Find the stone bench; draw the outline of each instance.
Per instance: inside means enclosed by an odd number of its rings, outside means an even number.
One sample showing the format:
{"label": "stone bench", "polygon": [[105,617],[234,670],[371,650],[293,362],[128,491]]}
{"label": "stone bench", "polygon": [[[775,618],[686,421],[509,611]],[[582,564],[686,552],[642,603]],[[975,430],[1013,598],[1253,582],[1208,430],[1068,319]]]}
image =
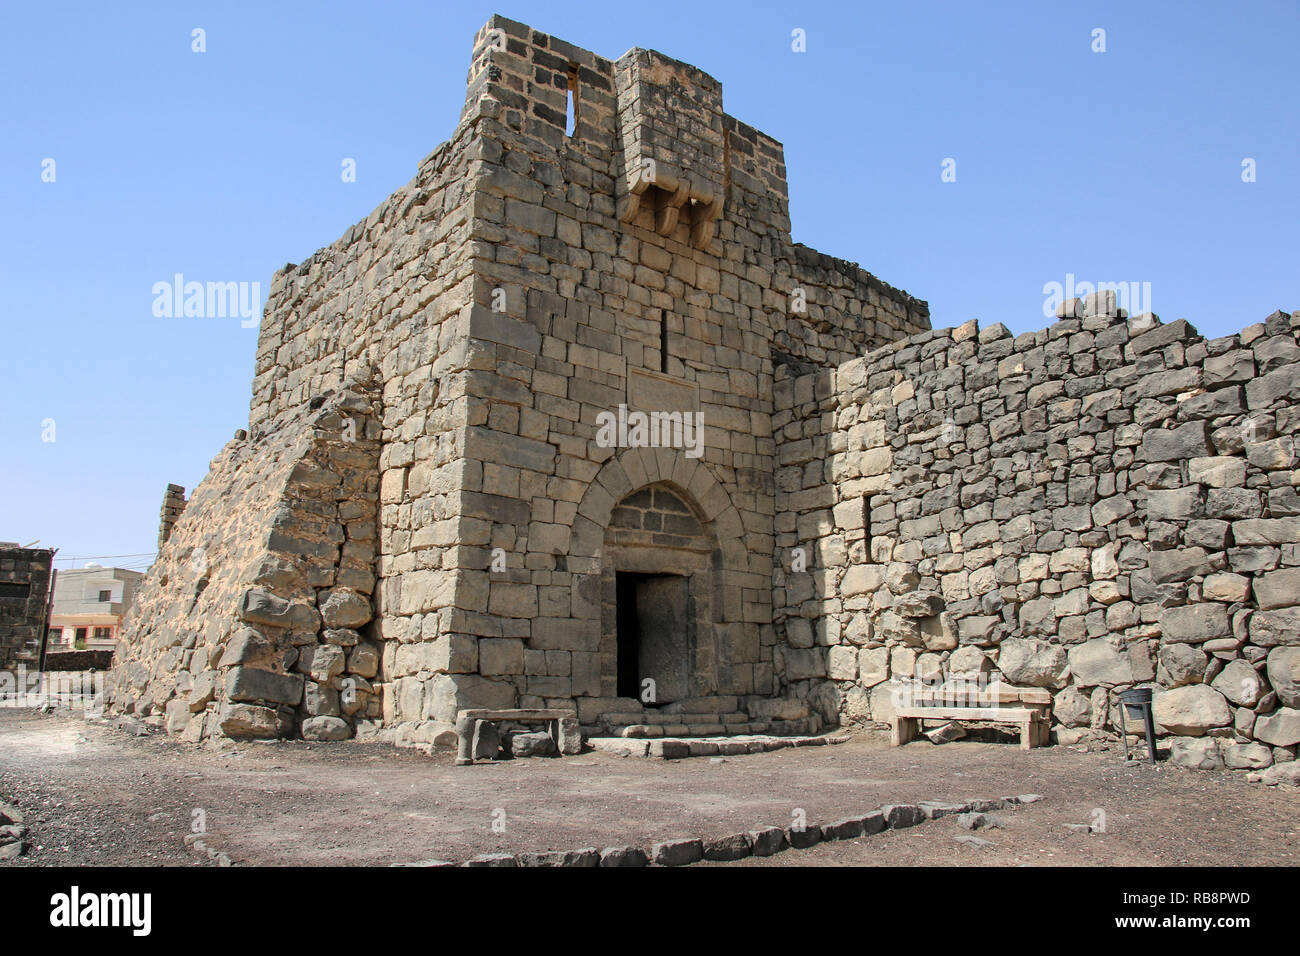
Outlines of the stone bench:
{"label": "stone bench", "polygon": [[[498,724],[505,723],[541,724],[554,742],[559,754],[576,754],[581,751],[582,741],[577,715],[571,711],[555,709],[466,709],[458,711],[456,724],[457,742],[456,766],[471,765],[477,759],[492,759],[495,755],[495,744],[491,754],[476,752],[476,741],[488,740],[494,742],[499,739]],[[490,725],[491,731],[486,737],[480,728],[481,724]]]}
{"label": "stone bench", "polygon": [[896,708],[891,724],[891,746],[901,746],[916,738],[921,733],[921,721],[927,719],[977,721],[1015,725],[1019,729],[1021,750],[1047,745],[1050,735],[1050,710],[1052,698],[1049,692],[1035,689],[1008,688],[1004,686],[989,693],[982,693],[973,704],[954,703],[941,693],[919,695],[916,701]]}

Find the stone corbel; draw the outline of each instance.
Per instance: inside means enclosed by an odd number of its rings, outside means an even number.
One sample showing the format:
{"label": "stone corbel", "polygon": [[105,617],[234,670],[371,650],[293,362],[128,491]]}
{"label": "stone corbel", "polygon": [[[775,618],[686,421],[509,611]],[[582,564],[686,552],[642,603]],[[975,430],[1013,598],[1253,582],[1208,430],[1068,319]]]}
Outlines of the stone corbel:
{"label": "stone corbel", "polygon": [[680,221],[683,208],[688,208],[692,246],[703,249],[712,241],[723,206],[722,197],[715,194],[707,183],[690,174],[658,164],[652,179],[637,171],[636,178],[629,181],[628,192],[620,199],[619,220],[630,224],[640,212],[649,188],[654,187],[650,200],[653,204],[656,233],[669,237]]}
{"label": "stone corbel", "polygon": [[657,184],[659,191],[656,197],[655,219],[656,232],[665,237],[670,236],[678,222],[682,206],[687,202],[691,194],[690,182],[688,176],[679,176],[675,183],[663,176]]}

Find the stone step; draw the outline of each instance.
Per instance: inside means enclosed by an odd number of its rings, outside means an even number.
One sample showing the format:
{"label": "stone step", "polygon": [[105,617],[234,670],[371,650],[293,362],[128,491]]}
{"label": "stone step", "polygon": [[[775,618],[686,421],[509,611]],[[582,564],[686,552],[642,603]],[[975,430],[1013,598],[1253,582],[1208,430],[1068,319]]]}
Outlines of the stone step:
{"label": "stone step", "polygon": [[[782,737],[814,734],[820,729],[811,717],[794,720],[777,720],[755,719],[743,714],[707,715],[654,715],[605,715],[596,727],[584,728],[584,736],[638,738],[705,737],[760,734]],[[650,716],[661,719],[650,720]]]}
{"label": "stone step", "polygon": [[621,737],[591,737],[587,742],[594,750],[624,756],[651,757],[665,759],[677,759],[702,756],[735,756],[760,753],[793,747],[823,746],[843,743],[849,739],[848,735],[794,736],[775,736],[768,734],[748,734],[743,735],[716,737],[699,737],[691,736],[650,739]]}
{"label": "stone step", "polygon": [[635,725],[667,725],[684,724],[688,725],[707,724],[724,724],[729,725],[747,723],[753,718],[741,711],[730,712],[686,713],[652,709],[647,709],[640,712],[628,712],[608,713],[601,716],[598,721],[602,726],[617,727]]}

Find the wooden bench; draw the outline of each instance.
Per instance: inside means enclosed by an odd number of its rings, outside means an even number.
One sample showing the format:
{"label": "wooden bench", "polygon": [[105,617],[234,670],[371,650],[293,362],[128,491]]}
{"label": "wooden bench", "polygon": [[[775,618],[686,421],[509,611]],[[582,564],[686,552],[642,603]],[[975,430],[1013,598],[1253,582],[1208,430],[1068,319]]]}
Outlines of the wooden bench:
{"label": "wooden bench", "polygon": [[1013,724],[1019,729],[1021,749],[1026,750],[1049,743],[1052,699],[1049,691],[1031,688],[1015,688],[1004,685],[994,685],[974,695],[975,701],[969,704],[957,703],[965,696],[960,689],[925,691],[910,703],[896,707],[891,726],[891,746],[902,746],[920,735],[922,720],[953,720]]}
{"label": "wooden bench", "polygon": [[476,728],[480,722],[499,723],[541,723],[554,741],[558,752],[562,754],[575,754],[581,751],[582,739],[577,716],[573,711],[553,709],[467,709],[458,711],[456,724],[457,742],[456,766],[474,764],[474,738]]}

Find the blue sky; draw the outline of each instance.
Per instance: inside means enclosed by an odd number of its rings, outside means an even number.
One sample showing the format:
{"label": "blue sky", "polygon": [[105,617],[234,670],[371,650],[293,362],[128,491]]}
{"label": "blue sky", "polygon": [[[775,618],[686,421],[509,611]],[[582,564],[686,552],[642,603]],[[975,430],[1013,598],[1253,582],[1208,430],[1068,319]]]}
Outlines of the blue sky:
{"label": "blue sky", "polygon": [[[102,563],[142,566],[154,548],[159,504],[168,481],[193,489],[234,429],[246,426],[256,333],[236,319],[155,317],[153,284],[173,280],[259,282],[264,297],[273,271],[328,244],[413,176],[417,162],[450,134],[461,108],[473,32],[495,11],[614,59],[633,46],[650,47],[699,66],[723,82],[726,111],[786,144],[794,239],[849,260],[930,302],[935,326],[1002,321],[1017,332],[1043,327],[1044,285],[1067,280],[1150,283],[1151,306],[1165,321],[1185,317],[1208,336],[1231,333],[1279,308],[1300,309],[1299,13],[1295,2],[1207,3],[584,3],[317,3],[6,4],[0,42],[0,272],[5,386],[0,424],[0,539],[60,547],[61,568],[81,564],[74,556],[136,555]],[[343,159],[356,160],[357,182],[341,181]],[[191,52],[194,28],[206,33],[206,53]],[[956,182],[941,181],[943,160],[955,160]],[[806,33],[806,53],[790,49],[795,28]],[[1256,182],[1241,181],[1246,158],[1255,160]],[[1093,52],[1095,29],[1105,30],[1105,52]],[[45,159],[54,159],[54,182],[42,181]]]}

